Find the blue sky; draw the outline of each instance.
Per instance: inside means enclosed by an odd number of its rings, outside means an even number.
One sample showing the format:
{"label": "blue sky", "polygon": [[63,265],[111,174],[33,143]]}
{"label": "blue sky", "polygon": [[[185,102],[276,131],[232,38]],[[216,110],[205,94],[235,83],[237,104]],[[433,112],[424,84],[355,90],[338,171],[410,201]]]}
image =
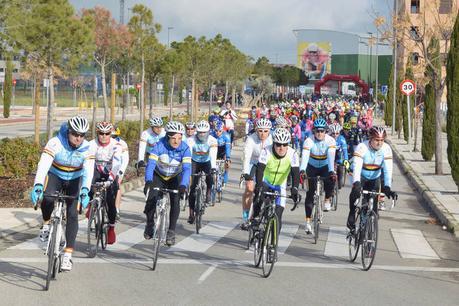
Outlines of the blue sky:
{"label": "blue sky", "polygon": [[[296,55],[296,40],[291,30],[304,28],[337,30],[357,33],[376,32],[372,21],[375,11],[388,17],[394,0],[154,0],[125,0],[125,21],[129,15],[128,8],[138,3],[144,4],[152,9],[155,21],[161,24],[163,29],[158,36],[163,43],[167,43],[167,27],[174,27],[170,32],[170,41],[181,40],[187,35],[212,37],[219,33],[228,38],[243,52],[255,58],[263,55],[268,57],[271,62],[286,63],[295,63]],[[97,5],[103,6],[110,9],[115,18],[119,21],[119,0],[70,0],[77,10],[84,8],[91,8]]]}

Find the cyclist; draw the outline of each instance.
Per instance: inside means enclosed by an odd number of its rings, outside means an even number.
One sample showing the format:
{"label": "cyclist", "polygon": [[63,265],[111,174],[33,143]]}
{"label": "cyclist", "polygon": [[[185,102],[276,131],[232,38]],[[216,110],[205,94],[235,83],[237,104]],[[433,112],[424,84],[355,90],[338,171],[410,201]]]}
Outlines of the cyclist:
{"label": "cyclist", "polygon": [[[272,137],[273,144],[260,152],[256,173],[256,191],[257,199],[254,201],[252,223],[256,224],[255,218],[259,215],[262,203],[264,199],[263,191],[278,191],[282,196],[286,196],[287,180],[288,176],[291,172],[293,183],[291,189],[291,195],[294,202],[296,202],[298,198],[299,174],[299,158],[298,154],[293,148],[288,145],[291,143],[291,134],[289,130],[282,128],[276,128]],[[276,206],[275,211],[279,221],[279,232],[282,226],[282,216],[286,201],[286,197],[280,197],[276,199]]]}
{"label": "cyclist", "polygon": [[150,128],[142,132],[138,152],[138,160],[136,164],[136,168],[143,167],[145,166],[144,157],[145,159],[145,154],[150,154],[154,146],[161,138],[165,136],[164,128],[162,128],[163,122],[160,117],[154,117],[149,120]]}
{"label": "cyclist", "polygon": [[248,223],[250,208],[252,201],[254,189],[255,188],[254,179],[255,178],[258,160],[260,156],[261,151],[272,144],[271,128],[272,126],[270,119],[262,118],[256,122],[256,133],[251,134],[247,139],[244,145],[243,160],[243,167],[242,171],[245,182],[245,190],[242,196],[242,217],[243,221],[241,224],[241,229],[246,230],[248,227]]}
{"label": "cyclist", "polygon": [[[98,122],[96,125],[96,129],[97,137],[90,142],[90,146],[95,147],[95,169],[92,183],[103,181],[112,181],[111,185],[107,190],[105,199],[107,204],[108,211],[109,227],[107,235],[107,244],[114,244],[116,241],[115,225],[117,212],[115,200],[119,189],[119,174],[122,164],[122,148],[120,143],[111,137],[112,132],[114,128],[112,124],[108,122]],[[93,193],[91,191],[90,198],[92,198]]]}
{"label": "cyclist", "polygon": [[72,255],[78,230],[78,200],[85,209],[89,202],[89,198],[88,194],[90,189],[94,170],[94,157],[95,151],[84,138],[89,128],[88,122],[85,118],[78,116],[74,116],[62,125],[57,135],[49,140],[44,149],[39,162],[32,192],[31,197],[34,206],[43,198],[41,206],[43,221],[43,226],[40,232],[40,240],[44,242],[48,240],[49,234],[49,224],[52,212],[54,208],[54,200],[46,196],[43,197],[43,193],[52,194],[62,190],[66,195],[78,197],[73,201],[66,201],[66,245],[61,265],[61,269],[69,272],[72,268]]}
{"label": "cyclist", "polygon": [[215,123],[216,122],[221,121],[221,117],[219,115],[220,109],[219,107],[215,107],[212,112],[212,114],[208,117],[208,121],[213,128]]}
{"label": "cyclist", "polygon": [[[120,145],[122,149],[121,160],[121,167],[118,175],[119,177],[119,183],[121,184],[123,178],[129,163],[129,153],[127,144],[124,140],[120,138],[121,131],[120,131],[119,127],[114,126],[114,130],[112,132],[112,138],[114,138]],[[121,193],[121,189],[118,189],[115,202],[116,206],[116,219],[120,221],[120,212],[121,198],[122,194]]]}
{"label": "cyclist", "polygon": [[[192,158],[192,174],[200,173],[201,171],[207,174],[211,173],[212,174],[216,173],[216,166],[217,148],[218,146],[217,141],[213,136],[209,135],[210,127],[209,122],[202,120],[196,124],[196,128],[197,134],[189,139],[189,146],[191,150]],[[199,179],[193,179],[190,189],[189,198],[189,213],[188,224],[194,224],[194,208],[196,199],[195,196],[195,190]],[[206,194],[206,205],[210,204],[212,182],[212,178],[209,174],[206,178],[206,185],[207,189]]]}
{"label": "cyclist", "polygon": [[[343,172],[343,165],[345,169],[349,169],[350,164],[348,160],[348,151],[346,139],[341,134],[342,127],[337,123],[336,123],[329,126],[330,135],[335,139],[336,145],[335,163],[337,166],[337,171],[336,171],[338,178],[338,182],[341,182],[342,176],[346,174]],[[338,184],[338,188],[341,189],[342,185]]]}
{"label": "cyclist", "polygon": [[154,231],[154,220],[156,209],[156,205],[158,198],[158,191],[151,190],[156,187],[179,190],[179,195],[170,193],[170,204],[169,227],[166,237],[166,244],[170,246],[175,244],[175,230],[180,211],[179,196],[184,196],[190,180],[191,166],[191,154],[189,146],[182,140],[185,130],[184,126],[180,123],[175,121],[170,121],[165,128],[166,136],[162,138],[152,150],[148,162],[145,174],[145,182],[144,192],[147,197],[146,203],[144,211],[147,220],[144,235],[145,239],[151,239]]}
{"label": "cyclist", "polygon": [[[319,118],[314,121],[313,136],[305,140],[302,153],[302,159],[300,169],[302,175],[306,174],[308,178],[312,178],[319,176],[328,178],[323,180],[325,192],[324,211],[329,211],[331,208],[331,198],[333,194],[334,181],[336,180],[336,175],[334,170],[334,166],[336,147],[336,142],[332,137],[326,134],[327,125],[325,119]],[[306,219],[305,230],[308,234],[312,233],[311,218],[314,194],[316,190],[317,180],[309,179],[308,186],[308,191],[306,196],[305,205]]]}
{"label": "cyclist", "polygon": [[217,160],[225,160],[224,185],[226,185],[228,181],[228,170],[231,163],[231,142],[230,137],[228,133],[224,132],[224,125],[222,121],[216,123],[214,128],[211,134],[217,141],[218,148],[217,153]]}
{"label": "cyclist", "polygon": [[230,136],[231,143],[233,143],[234,139],[234,124],[238,117],[237,116],[236,112],[232,109],[232,105],[231,102],[226,102],[226,109],[225,109],[221,111],[220,115],[224,120],[225,126],[225,130]]}
{"label": "cyclist", "polygon": [[[384,142],[387,135],[384,127],[378,126],[373,126],[369,131],[369,140],[358,145],[354,153],[353,185],[349,199],[349,213],[347,221],[347,226],[352,233],[355,229],[355,202],[360,196],[362,189],[379,191],[381,182],[380,178],[381,174],[381,168],[383,168],[384,182],[383,192],[388,198],[397,199],[398,197],[397,193],[391,190],[393,164],[392,155],[392,151],[389,145]],[[373,208],[377,214],[378,208],[376,204]]]}

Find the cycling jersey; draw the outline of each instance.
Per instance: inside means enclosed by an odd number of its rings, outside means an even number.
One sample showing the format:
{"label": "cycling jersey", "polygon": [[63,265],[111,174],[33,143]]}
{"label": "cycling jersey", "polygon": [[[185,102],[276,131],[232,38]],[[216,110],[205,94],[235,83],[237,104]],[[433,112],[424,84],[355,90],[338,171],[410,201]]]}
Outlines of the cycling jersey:
{"label": "cycling jersey", "polygon": [[255,132],[254,134],[248,136],[244,146],[243,159],[243,168],[242,172],[245,174],[250,174],[252,166],[257,164],[260,156],[261,151],[272,144],[272,137],[270,134],[268,137],[263,143]]}
{"label": "cycling jersey", "polygon": [[191,150],[192,157],[192,161],[196,162],[201,163],[211,162],[211,168],[216,169],[216,165],[217,147],[218,147],[217,140],[213,136],[209,135],[206,141],[202,143],[198,138],[196,134],[195,136],[188,138],[188,144]]}
{"label": "cycling jersey", "polygon": [[230,159],[231,157],[231,143],[230,136],[228,133],[224,132],[219,136],[217,136],[216,132],[212,130],[211,136],[213,136],[217,141],[218,150],[217,153],[217,159]]}
{"label": "cycling jersey", "polygon": [[334,139],[329,135],[325,135],[325,140],[319,141],[313,136],[306,139],[303,145],[302,158],[300,170],[305,171],[308,165],[310,165],[315,168],[320,168],[328,165],[329,172],[334,171],[334,164],[336,149],[336,143]]}
{"label": "cycling jersey", "polygon": [[286,154],[283,158],[278,158],[272,153],[273,148],[271,145],[264,150],[260,153],[258,163],[266,166],[263,173],[263,182],[264,182],[272,186],[285,186],[287,181],[288,176],[291,168],[295,167],[299,167],[299,157],[297,153],[293,148],[289,147]]}
{"label": "cycling jersey", "polygon": [[151,128],[148,129],[142,132],[140,141],[139,145],[138,156],[138,161],[143,160],[145,156],[145,152],[149,154],[150,154],[152,150],[155,145],[161,138],[165,136],[165,132],[163,128],[160,134],[156,134]]}
{"label": "cycling jersey", "polygon": [[127,143],[119,137],[116,137],[115,140],[118,141],[122,149],[121,160],[121,166],[118,175],[120,179],[122,179],[126,171],[127,167],[129,163],[129,153]]}
{"label": "cycling jersey", "polygon": [[220,116],[222,116],[224,120],[225,126],[225,131],[234,129],[234,121],[238,118],[234,110],[228,109],[226,109],[221,111]]}
{"label": "cycling jersey", "polygon": [[50,139],[44,149],[39,162],[34,184],[41,184],[45,186],[45,182],[48,172],[52,173],[61,179],[67,181],[82,177],[82,183],[81,187],[85,187],[90,189],[94,170],[95,147],[90,145],[88,141],[84,140],[78,148],[73,148],[68,141],[68,128],[67,123],[62,124],[59,132],[57,136]]}
{"label": "cycling jersey", "polygon": [[253,133],[255,128],[255,121],[256,120],[248,118],[250,119],[247,119],[245,126],[245,134],[246,136]]}
{"label": "cycling jersey", "polygon": [[335,162],[339,164],[341,164],[345,161],[343,160],[348,160],[348,149],[346,140],[344,136],[343,135],[339,135],[336,140],[336,151]]}
{"label": "cycling jersey", "polygon": [[191,154],[190,149],[186,143],[182,141],[178,148],[173,148],[168,144],[168,140],[165,136],[153,148],[149,158],[145,174],[145,181],[153,181],[153,172],[156,172],[165,182],[182,173],[180,185],[188,186],[191,172]]}
{"label": "cycling jersey", "polygon": [[111,137],[107,144],[101,144],[97,138],[89,142],[90,145],[96,148],[95,159],[95,165],[96,169],[99,173],[104,175],[108,175],[112,180],[118,175],[122,165],[122,148],[120,143]]}
{"label": "cycling jersey", "polygon": [[360,181],[362,177],[368,180],[373,180],[378,179],[381,175],[381,168],[383,168],[384,176],[384,182],[385,186],[391,187],[393,162],[392,157],[392,151],[390,147],[387,143],[384,143],[380,150],[374,151],[369,145],[369,141],[366,141],[358,145],[354,153],[353,170],[353,182]]}

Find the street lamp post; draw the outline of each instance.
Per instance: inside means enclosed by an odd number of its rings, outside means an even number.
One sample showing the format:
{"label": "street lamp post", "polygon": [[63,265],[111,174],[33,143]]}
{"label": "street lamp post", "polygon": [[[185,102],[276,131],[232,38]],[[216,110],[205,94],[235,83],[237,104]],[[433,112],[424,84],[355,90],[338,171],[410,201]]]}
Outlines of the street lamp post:
{"label": "street lamp post", "polygon": [[175,29],[172,27],[168,27],[167,30],[168,28],[167,37],[167,47],[169,50],[170,44],[170,30]]}
{"label": "street lamp post", "polygon": [[371,89],[372,87],[372,53],[373,37],[373,33],[371,32],[366,32],[370,35],[368,43],[370,51],[370,55],[369,72],[370,77],[369,78],[369,85]]}

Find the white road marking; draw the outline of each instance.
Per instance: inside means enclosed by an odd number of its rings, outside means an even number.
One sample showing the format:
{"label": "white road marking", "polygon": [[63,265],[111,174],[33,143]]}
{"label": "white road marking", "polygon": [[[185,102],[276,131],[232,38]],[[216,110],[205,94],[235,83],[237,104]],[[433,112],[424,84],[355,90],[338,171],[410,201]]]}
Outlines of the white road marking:
{"label": "white road marking", "polygon": [[194,233],[181,241],[174,246],[166,250],[166,252],[205,252],[220,239],[229,233],[238,223],[232,222],[211,222],[205,226],[201,229],[199,234]]}
{"label": "white road marking", "polygon": [[[223,260],[206,260],[184,259],[166,259],[158,258],[158,265],[193,265],[222,266],[226,267],[237,266],[253,267],[253,261]],[[361,270],[361,265],[356,263],[340,264],[313,263],[309,262],[286,262],[278,261],[275,266],[277,268],[297,268],[326,269]],[[122,258],[105,258],[101,257],[91,258],[77,257],[73,256],[73,262],[79,264],[151,264],[151,258],[138,258],[134,259]],[[459,273],[459,267],[440,267],[418,266],[402,266],[380,265],[373,265],[371,270],[398,271],[425,272],[432,272]],[[39,258],[25,257],[27,258],[0,258],[0,265],[4,264],[21,263],[46,263],[48,259],[44,256]]]}
{"label": "white road marking", "polygon": [[145,224],[140,224],[135,227],[129,229],[129,230],[125,231],[118,235],[117,236],[116,243],[110,246],[110,250],[117,250],[119,251],[126,250],[139,243],[145,240],[143,234],[145,226]]}
{"label": "white road marking", "polygon": [[346,239],[347,231],[346,227],[340,227],[330,226],[326,243],[325,248],[324,255],[330,257],[348,257],[348,243]]}
{"label": "white road marking", "polygon": [[439,260],[439,257],[432,248],[427,241],[420,230],[414,229],[391,229],[391,231],[393,238],[401,257],[408,259],[420,259]]}
{"label": "white road marking", "polygon": [[198,284],[200,284],[205,281],[206,278],[211,275],[212,272],[216,269],[217,265],[213,265],[211,266],[200,276],[198,280]]}
{"label": "white road marking", "polygon": [[[299,226],[297,225],[283,225],[279,236],[278,247],[278,254],[280,255],[284,254],[286,250],[287,250],[293,239],[298,230]],[[253,253],[253,248],[251,247],[250,249],[245,252],[246,253]]]}

